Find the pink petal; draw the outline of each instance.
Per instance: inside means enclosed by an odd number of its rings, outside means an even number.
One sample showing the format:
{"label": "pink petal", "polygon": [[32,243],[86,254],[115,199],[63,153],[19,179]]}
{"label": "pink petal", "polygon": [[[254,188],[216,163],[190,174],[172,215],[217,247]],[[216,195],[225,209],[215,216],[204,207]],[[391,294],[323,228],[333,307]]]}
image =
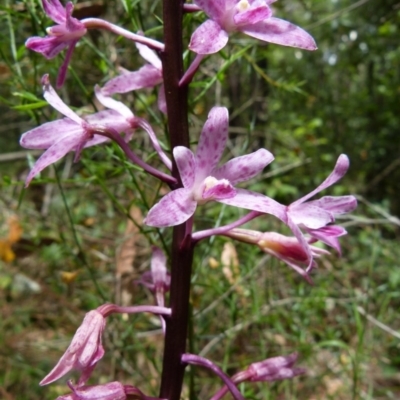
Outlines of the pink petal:
{"label": "pink petal", "polygon": [[342,214],[353,211],[357,206],[357,199],[353,196],[325,196],[320,199],[308,202],[307,204],[311,204],[333,213],[335,215]]}
{"label": "pink petal", "polygon": [[299,48],[309,50],[316,50],[317,47],[313,38],[307,32],[285,20],[272,17],[271,18],[253,25],[240,26],[239,30],[253,37],[264,41],[281,45]]}
{"label": "pink petal", "polygon": [[310,229],[305,230],[314,238],[324,243],[338,251],[339,254],[341,254],[341,250],[339,242],[337,238],[346,234],[348,232],[340,226],[332,225],[328,226],[316,230]]}
{"label": "pink petal", "polygon": [[84,143],[83,148],[86,148],[101,144],[102,144],[111,140],[110,139],[106,137],[101,135],[96,134],[89,140]]}
{"label": "pink petal", "polygon": [[155,205],[151,208],[144,222],[147,226],[162,227],[174,226],[181,224],[190,218],[194,213],[197,206],[197,202],[193,200],[191,191],[185,188],[180,188],[169,193],[165,196]]}
{"label": "pink petal", "polygon": [[88,115],[84,117],[84,120],[88,122],[91,125],[101,125],[106,127],[115,129],[118,133],[127,133],[132,131],[131,125],[128,120],[118,112],[114,110],[109,109],[103,110],[94,114]]}
{"label": "pink petal", "polygon": [[248,10],[235,14],[233,18],[234,22],[236,26],[247,25],[252,25],[271,17],[272,13],[271,9],[266,5],[260,5],[260,6],[248,9]]}
{"label": "pink petal", "polygon": [[260,149],[253,153],[235,158],[229,161],[225,164],[215,169],[212,174],[215,178],[220,179],[224,178],[230,181],[233,185],[251,179],[262,171],[267,165],[273,161],[274,157],[270,152],[265,149]]}
{"label": "pink petal", "polygon": [[74,134],[75,135],[70,135],[64,138],[53,145],[47,150],[43,154],[37,161],[26,179],[25,186],[28,186],[31,180],[40,172],[49,165],[59,160],[70,151],[74,149],[78,145],[82,139],[82,136]]}
{"label": "pink petal", "polygon": [[200,7],[208,16],[215,20],[219,21],[224,15],[226,10],[234,7],[238,0],[195,0],[194,3]]}
{"label": "pink petal", "polygon": [[63,139],[64,137],[83,133],[83,129],[81,125],[78,125],[73,121],[67,118],[49,122],[48,122],[23,134],[20,140],[20,145],[25,148],[32,149],[46,149],[50,147],[55,143]]}
{"label": "pink petal", "polygon": [[332,185],[341,179],[346,173],[349,167],[349,159],[345,154],[340,155],[332,172],[317,188],[305,196],[292,203],[292,205],[299,204],[304,202],[326,188]]}
{"label": "pink petal", "polygon": [[149,64],[146,64],[137,71],[127,73],[118,76],[112,79],[106,83],[102,89],[102,93],[105,95],[111,95],[115,93],[126,93],[135,90],[149,87],[153,87],[161,83],[163,79],[161,71]]}
{"label": "pink petal", "polygon": [[294,205],[289,206],[289,212],[290,218],[295,224],[299,225],[303,225],[311,229],[318,229],[334,221],[334,217],[332,213],[314,205],[309,203],[297,205],[293,206]]}
{"label": "pink petal", "polygon": [[210,173],[218,163],[224,150],[228,136],[228,121],[229,117],[227,108],[221,107],[213,107],[209,113],[208,118],[202,130],[199,141],[196,153],[196,182],[202,182]]}
{"label": "pink petal", "polygon": [[[115,381],[115,382],[92,386],[76,386],[75,388],[71,387],[73,394],[65,395],[59,397],[55,400],[126,400],[127,397],[124,386],[119,382]],[[140,396],[136,397],[139,398]]]}
{"label": "pink petal", "polygon": [[287,221],[287,224],[295,236],[307,255],[308,265],[306,272],[309,272],[313,267],[313,258],[311,248],[303,234],[296,223],[289,217]]}
{"label": "pink petal", "polygon": [[59,24],[61,24],[65,23],[66,19],[66,13],[65,9],[59,0],[42,0],[43,7],[46,14],[55,22]]}
{"label": "pink petal", "polygon": [[104,94],[98,85],[96,85],[95,88],[95,94],[100,103],[104,105],[105,107],[116,111],[128,120],[134,117],[134,116],[131,110],[121,102],[115,100],[108,96]]}
{"label": "pink petal", "polygon": [[49,59],[53,58],[69,45],[69,43],[61,40],[57,37],[48,36],[44,37],[31,37],[25,42],[25,46],[29,49],[37,52]]}
{"label": "pink petal", "polygon": [[191,40],[189,44],[189,49],[194,52],[198,54],[212,54],[217,52],[223,48],[227,44],[229,37],[228,33],[222,29],[220,25],[216,22],[212,20],[206,20],[203,24],[198,27],[192,35]]}
{"label": "pink petal", "polygon": [[174,148],[173,153],[174,157],[180,176],[183,186],[188,189],[192,188],[194,184],[195,174],[195,166],[196,164],[195,157],[191,150],[183,146],[179,146]]}
{"label": "pink petal", "polygon": [[158,106],[159,110],[165,114],[167,114],[167,107],[165,95],[165,89],[163,84],[162,84],[159,89],[158,94]]}
{"label": "pink petal", "polygon": [[147,46],[143,44],[139,43],[136,42],[135,44],[140,54],[143,58],[160,72],[162,71],[162,63],[160,59],[157,55],[155,51],[152,50]]}
{"label": "pink petal", "polygon": [[203,199],[207,199],[219,201],[224,199],[228,199],[233,198],[236,194],[237,193],[236,189],[232,186],[230,182],[225,179],[224,179],[219,182],[215,184],[210,188],[206,190],[204,190],[203,195],[202,194]]}
{"label": "pink petal", "polygon": [[44,97],[51,106],[64,115],[77,123],[81,125],[85,122],[64,103],[58,95],[50,84],[48,74],[43,76],[42,81],[44,93]]}
{"label": "pink petal", "polygon": [[268,197],[258,193],[249,191],[244,189],[240,189],[236,188],[237,193],[234,197],[230,199],[218,200],[219,202],[230,205],[251,210],[274,215],[285,223],[287,223],[286,207],[282,205],[274,200]]}
{"label": "pink petal", "polygon": [[83,36],[86,32],[86,27],[82,22],[77,19],[72,17],[74,6],[72,2],[67,2],[65,9],[66,17],[66,21],[65,25],[69,32],[76,35]]}

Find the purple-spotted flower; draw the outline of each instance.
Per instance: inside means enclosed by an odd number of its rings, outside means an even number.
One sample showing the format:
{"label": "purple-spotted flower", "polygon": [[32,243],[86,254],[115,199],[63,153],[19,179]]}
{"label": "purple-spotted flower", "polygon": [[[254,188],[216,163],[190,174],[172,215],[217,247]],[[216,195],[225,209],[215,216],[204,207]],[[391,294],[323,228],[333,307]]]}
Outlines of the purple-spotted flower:
{"label": "purple-spotted flower", "polygon": [[47,28],[48,37],[31,37],[26,42],[26,47],[32,50],[43,54],[47,59],[51,59],[61,52],[64,48],[68,48],[64,61],[59,71],[57,82],[57,87],[61,87],[65,80],[67,70],[74,48],[81,37],[85,35],[87,30],[84,24],[72,17],[73,7],[73,2],[68,2],[64,8],[59,0],[41,0],[44,10],[48,17],[59,25]]}
{"label": "purple-spotted flower", "polygon": [[300,228],[307,232],[315,241],[319,240],[332,247],[340,253],[340,245],[337,238],[347,233],[345,229],[341,226],[333,225],[336,216],[353,211],[357,206],[357,201],[355,197],[350,195],[346,196],[325,196],[317,200],[307,201],[316,194],[334,184],[344,176],[349,167],[349,160],[347,156],[343,154],[340,155],[332,172],[316,189],[289,205],[286,209],[287,223],[291,230],[307,252],[310,262],[308,270],[312,269],[312,256],[310,248]]}
{"label": "purple-spotted flower", "polygon": [[[244,208],[268,214],[272,214],[288,225],[292,231],[307,255],[308,263],[306,273],[310,272],[314,265],[313,258],[313,250],[309,244],[318,240],[334,248],[340,253],[340,246],[337,238],[347,233],[344,228],[333,224],[336,216],[342,214],[353,211],[357,205],[357,199],[353,196],[325,196],[320,199],[311,201],[306,201],[316,194],[334,184],[344,176],[349,166],[349,160],[347,156],[342,153],[338,159],[334,169],[330,175],[314,190],[305,196],[299,199],[288,206],[283,205],[266,196],[256,193],[251,193],[242,189],[234,197],[222,200],[226,204]],[[305,230],[311,237],[311,239],[306,239],[301,230]]]}
{"label": "purple-spotted flower", "polygon": [[188,48],[198,54],[202,55],[215,53],[222,49],[227,43],[229,38],[229,34],[238,31],[242,32],[250,36],[267,42],[309,50],[316,50],[316,45],[314,39],[304,30],[284,20],[273,17],[272,9],[269,6],[276,0],[195,0],[195,2],[210,18],[197,28],[193,34]]}
{"label": "purple-spotted flower", "polygon": [[[262,232],[245,229],[235,228],[224,234],[224,235],[240,241],[252,244],[256,244],[262,251],[275,257],[284,262],[297,272],[310,283],[312,282],[308,274],[303,268],[308,266],[309,262],[309,254],[296,237],[290,237],[274,232]],[[316,265],[314,259],[319,257],[324,254],[328,254],[330,252],[309,244],[315,241],[311,239],[307,239],[307,244],[312,256],[312,267]]]}
{"label": "purple-spotted flower", "polygon": [[196,154],[187,148],[182,146],[175,147],[173,153],[182,182],[183,187],[169,193],[150,209],[145,221],[146,225],[160,227],[175,226],[188,220],[194,213],[198,204],[203,204],[212,200],[223,202],[227,199],[234,199],[239,193],[242,201],[247,204],[259,199],[264,196],[233,187],[238,183],[251,179],[273,160],[273,155],[265,149],[261,149],[253,153],[232,159],[220,167],[216,167],[225,148],[228,136],[228,110],[223,107],[213,107],[209,114],[200,136]]}
{"label": "purple-spotted flower", "polygon": [[162,72],[162,63],[155,51],[151,50],[148,46],[138,43],[135,44],[139,51],[139,53],[148,63],[136,71],[131,72],[121,68],[121,74],[107,82],[101,90],[104,95],[110,96],[116,93],[126,93],[135,90],[146,88],[150,88],[155,86],[161,84],[158,94],[158,108],[164,113],[166,113],[166,103]]}
{"label": "purple-spotted flower", "polygon": [[[106,137],[94,134],[98,129],[111,128],[119,132],[126,132],[126,141],[132,136],[132,119],[127,118],[128,113],[132,117],[134,116],[127,107],[118,102],[118,112],[115,109],[105,110],[87,117],[84,119],[80,117],[65,104],[58,95],[50,84],[48,75],[45,75],[42,80],[44,93],[44,97],[50,105],[61,113],[67,117],[54,121],[48,122],[23,134],[20,140],[21,146],[30,149],[47,149],[37,161],[26,179],[26,187],[34,177],[49,165],[57,161],[71,151],[75,151],[75,160],[79,159],[82,148],[95,145],[108,140]],[[107,107],[110,102],[100,96],[99,100],[104,102]]]}
{"label": "purple-spotted flower", "polygon": [[106,321],[104,315],[97,310],[93,310],[87,313],[81,325],[76,332],[67,350],[53,369],[40,383],[40,385],[47,385],[57,380],[74,369],[81,371],[81,376],[77,386],[82,386],[89,378],[96,364],[104,356],[104,349],[102,345],[102,335],[106,325]]}

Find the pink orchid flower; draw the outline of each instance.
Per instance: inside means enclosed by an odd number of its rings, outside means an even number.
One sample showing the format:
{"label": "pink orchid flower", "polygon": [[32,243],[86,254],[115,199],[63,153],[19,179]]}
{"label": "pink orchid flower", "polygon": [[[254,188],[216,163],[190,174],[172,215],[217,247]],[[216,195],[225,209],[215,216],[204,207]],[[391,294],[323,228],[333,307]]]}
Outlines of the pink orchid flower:
{"label": "pink orchid flower", "polygon": [[74,48],[81,37],[85,35],[87,30],[84,24],[72,17],[73,7],[73,2],[68,2],[64,8],[59,0],[41,0],[44,10],[48,17],[59,25],[47,28],[48,37],[31,37],[26,42],[26,47],[42,54],[48,59],[54,58],[58,54],[64,49],[69,47],[63,63],[59,71],[57,82],[57,88],[61,87],[65,80],[67,70]]}
{"label": "pink orchid flower", "polygon": [[273,17],[271,8],[268,6],[276,0],[195,0],[195,2],[210,18],[197,28],[193,34],[188,48],[198,54],[202,55],[215,53],[222,49],[227,43],[229,38],[229,34],[238,31],[242,32],[250,36],[267,42],[309,50],[313,50],[317,49],[314,39],[304,30],[284,20]]}
{"label": "pink orchid flower", "polygon": [[[224,203],[227,198],[237,205],[243,202],[247,204],[256,201],[267,202],[264,197],[242,189],[238,189],[233,186],[239,183],[251,179],[264,169],[274,158],[272,154],[265,149],[261,149],[251,154],[235,158],[217,168],[217,165],[225,148],[228,136],[228,110],[223,107],[213,107],[209,114],[200,136],[196,154],[187,148],[182,146],[175,147],[173,153],[182,182],[183,187],[169,193],[150,209],[145,222],[149,226],[163,227],[179,225],[189,219],[194,213],[198,204],[203,204],[212,200]],[[240,194],[241,201],[232,201]]]}
{"label": "pink orchid flower", "polygon": [[39,384],[43,386],[51,383],[59,379],[73,369],[81,370],[82,374],[77,385],[82,386],[89,378],[96,364],[104,356],[104,349],[102,345],[102,335],[106,325],[106,320],[102,313],[97,310],[94,310],[87,313],[81,325],[76,332],[67,350],[53,369]]}
{"label": "pink orchid flower", "polygon": [[[357,199],[353,196],[325,196],[320,199],[307,202],[307,200],[323,190],[334,184],[344,176],[349,166],[349,160],[347,156],[342,153],[338,159],[334,169],[330,175],[313,191],[289,205],[285,206],[261,194],[253,193],[249,196],[247,191],[241,188],[235,197],[224,199],[222,202],[229,205],[240,207],[268,214],[272,214],[288,225],[306,253],[308,261],[308,267],[305,271],[307,275],[315,265],[313,261],[314,251],[309,244],[319,240],[332,247],[340,253],[340,246],[337,238],[347,233],[345,229],[341,226],[333,225],[336,216],[353,211],[357,206]],[[300,229],[304,229],[311,237],[311,240],[306,238]]]}
{"label": "pink orchid flower", "polygon": [[307,271],[312,270],[312,256],[310,248],[300,228],[305,230],[315,241],[319,240],[332,247],[340,253],[340,245],[337,238],[347,233],[343,227],[331,224],[335,222],[335,216],[353,211],[357,206],[357,201],[355,197],[350,195],[346,196],[325,196],[317,200],[306,201],[321,191],[331,186],[341,179],[346,173],[349,167],[349,160],[347,156],[343,154],[340,155],[332,172],[316,189],[289,205],[286,210],[287,218],[287,223],[290,228],[309,255],[310,264]]}
{"label": "pink orchid flower", "polygon": [[[67,117],[54,121],[48,122],[23,134],[20,140],[21,146],[30,149],[47,149],[37,161],[27,177],[25,185],[28,186],[31,180],[46,167],[62,158],[70,151],[75,151],[76,155],[74,159],[78,159],[83,148],[99,144],[108,140],[106,137],[94,134],[97,128],[110,128],[114,129],[118,132],[123,132],[127,133],[126,140],[130,139],[132,135],[132,126],[130,118],[134,116],[129,109],[121,103],[99,96],[99,100],[106,106],[110,105],[112,109],[99,112],[87,117],[84,119],[80,117],[65,104],[58,95],[50,84],[48,75],[45,75],[42,80],[44,93],[44,97],[51,106]],[[112,102],[119,103],[116,107]]]}
{"label": "pink orchid flower", "polygon": [[101,90],[104,95],[110,96],[116,93],[125,93],[136,90],[146,88],[150,88],[155,86],[161,84],[158,94],[158,107],[161,112],[166,113],[166,105],[164,85],[163,86],[162,63],[155,51],[152,50],[147,46],[140,43],[135,43],[135,44],[139,51],[139,53],[148,63],[136,71],[131,72],[121,68],[121,74],[107,82]]}

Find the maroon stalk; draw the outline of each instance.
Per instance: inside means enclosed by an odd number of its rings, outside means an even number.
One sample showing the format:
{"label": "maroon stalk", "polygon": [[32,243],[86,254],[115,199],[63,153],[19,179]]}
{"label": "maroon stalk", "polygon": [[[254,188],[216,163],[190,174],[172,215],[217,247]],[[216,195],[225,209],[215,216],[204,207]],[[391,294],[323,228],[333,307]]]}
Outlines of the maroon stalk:
{"label": "maroon stalk", "polygon": [[[186,352],[186,347],[189,313],[189,304],[191,269],[193,257],[193,247],[190,240],[185,240],[186,230],[186,223],[173,228],[173,239],[171,257],[170,307],[172,311],[171,316],[166,319],[166,332],[160,394],[161,398],[172,400],[180,400],[185,367],[180,358]],[[164,34],[165,50],[161,54],[166,99],[168,114],[168,128],[171,147],[182,146],[189,147],[187,85],[179,86],[179,82],[183,74],[183,55],[182,34],[183,0],[164,0],[163,5]],[[175,162],[174,161],[172,175],[180,181]]]}

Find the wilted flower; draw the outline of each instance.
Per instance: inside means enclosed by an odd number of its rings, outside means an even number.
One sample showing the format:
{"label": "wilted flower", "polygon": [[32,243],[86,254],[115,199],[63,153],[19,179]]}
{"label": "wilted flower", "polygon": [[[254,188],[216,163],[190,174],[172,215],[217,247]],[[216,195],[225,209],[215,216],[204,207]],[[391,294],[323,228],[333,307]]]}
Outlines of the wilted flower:
{"label": "wilted flower", "polygon": [[79,386],[83,385],[89,377],[98,361],[104,356],[104,349],[102,345],[102,335],[106,325],[106,321],[102,313],[97,310],[93,310],[87,313],[81,325],[76,332],[68,348],[57,364],[53,369],[40,383],[40,385],[47,385],[57,380],[69,372],[73,369],[80,370],[82,374],[79,380]]}

